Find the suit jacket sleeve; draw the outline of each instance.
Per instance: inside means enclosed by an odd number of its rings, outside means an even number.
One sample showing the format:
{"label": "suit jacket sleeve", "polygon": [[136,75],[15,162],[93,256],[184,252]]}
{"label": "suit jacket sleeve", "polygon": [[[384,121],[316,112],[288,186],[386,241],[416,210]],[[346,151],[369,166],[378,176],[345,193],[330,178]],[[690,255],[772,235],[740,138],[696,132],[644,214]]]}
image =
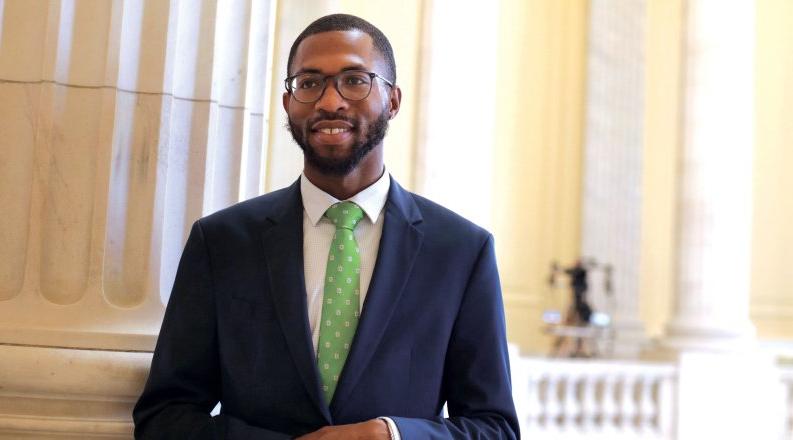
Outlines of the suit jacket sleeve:
{"label": "suit jacket sleeve", "polygon": [[210,412],[219,400],[220,392],[220,378],[214,292],[210,259],[201,224],[198,220],[193,226],[182,256],[153,357],[150,373],[144,390],[138,401],[133,413],[135,424],[135,439],[288,439],[288,435],[249,425],[240,419],[224,415],[210,417]]}
{"label": "suit jacket sleeve", "polygon": [[430,439],[469,439],[476,438],[499,439],[519,439],[519,428],[512,398],[510,374],[503,305],[492,236],[488,235],[473,268],[456,320],[448,348],[444,371],[443,388],[449,411],[449,418],[439,417],[428,419],[393,417],[403,439],[417,440]]}

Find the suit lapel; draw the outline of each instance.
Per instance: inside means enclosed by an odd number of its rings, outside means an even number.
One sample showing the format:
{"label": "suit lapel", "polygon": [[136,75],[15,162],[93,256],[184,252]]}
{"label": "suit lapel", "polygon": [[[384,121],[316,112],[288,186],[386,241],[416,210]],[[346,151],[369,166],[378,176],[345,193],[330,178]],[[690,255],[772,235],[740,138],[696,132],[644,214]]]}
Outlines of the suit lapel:
{"label": "suit lapel", "polygon": [[348,399],[347,397],[353,390],[361,374],[366,368],[388,324],[410,274],[424,235],[414,226],[421,221],[421,216],[410,194],[404,190],[392,179],[387,202],[385,208],[385,216],[377,260],[353,343],[340,378],[339,384],[330,407],[332,414],[336,414]]}
{"label": "suit lapel", "polygon": [[310,397],[330,425],[331,421],[330,412],[321,394],[307,314],[307,306],[305,289],[303,253],[303,210],[299,182],[290,187],[281,203],[276,205],[274,210],[276,214],[268,217],[272,224],[264,233],[262,238],[270,285],[270,290],[278,318],[292,358]]}

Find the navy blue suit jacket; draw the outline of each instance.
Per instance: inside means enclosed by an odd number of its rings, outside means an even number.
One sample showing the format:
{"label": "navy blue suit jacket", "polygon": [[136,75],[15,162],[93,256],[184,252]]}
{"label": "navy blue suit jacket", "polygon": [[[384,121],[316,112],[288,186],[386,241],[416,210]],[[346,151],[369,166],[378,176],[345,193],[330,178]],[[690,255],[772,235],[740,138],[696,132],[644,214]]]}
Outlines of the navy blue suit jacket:
{"label": "navy blue suit jacket", "polygon": [[[378,256],[356,335],[331,404],[324,402],[308,324],[303,263],[303,211],[299,181],[287,188],[243,202],[196,221],[185,246],[156,347],[148,380],[134,411],[136,439],[286,439],[330,425],[352,423],[388,415],[396,422],[403,439],[512,439],[520,436],[511,391],[502,299],[491,234],[450,211],[405,190],[391,180]],[[209,413],[219,400],[222,404],[221,414],[212,418]],[[443,404],[448,402],[448,419],[441,416]]]}

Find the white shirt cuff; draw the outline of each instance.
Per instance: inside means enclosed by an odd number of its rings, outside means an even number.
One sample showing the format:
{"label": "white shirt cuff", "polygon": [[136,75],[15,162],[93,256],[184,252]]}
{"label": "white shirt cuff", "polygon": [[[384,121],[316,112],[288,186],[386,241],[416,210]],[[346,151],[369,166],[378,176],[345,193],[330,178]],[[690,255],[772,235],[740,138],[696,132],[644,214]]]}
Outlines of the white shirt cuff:
{"label": "white shirt cuff", "polygon": [[401,440],[401,436],[399,432],[398,428],[395,422],[389,417],[378,417],[382,420],[385,421],[388,427],[389,432],[391,440]]}

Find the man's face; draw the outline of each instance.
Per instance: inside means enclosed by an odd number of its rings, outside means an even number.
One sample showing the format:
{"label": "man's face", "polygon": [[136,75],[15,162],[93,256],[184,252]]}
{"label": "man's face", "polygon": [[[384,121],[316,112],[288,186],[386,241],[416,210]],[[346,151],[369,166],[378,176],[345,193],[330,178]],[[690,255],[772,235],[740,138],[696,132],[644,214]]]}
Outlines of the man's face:
{"label": "man's face", "polygon": [[[399,89],[392,90],[383,80],[374,78],[370,95],[363,100],[351,101],[342,97],[330,79],[319,101],[311,103],[301,103],[288,93],[284,93],[283,104],[288,116],[289,126],[292,136],[303,151],[308,164],[324,174],[347,175],[375,148],[380,148],[391,118],[396,115],[399,107]],[[290,71],[290,75],[302,73],[319,73],[323,75],[334,75],[346,70],[362,70],[384,75],[387,70],[382,56],[373,46],[371,37],[365,33],[357,31],[332,31],[309,36],[301,42],[295,54]]]}

